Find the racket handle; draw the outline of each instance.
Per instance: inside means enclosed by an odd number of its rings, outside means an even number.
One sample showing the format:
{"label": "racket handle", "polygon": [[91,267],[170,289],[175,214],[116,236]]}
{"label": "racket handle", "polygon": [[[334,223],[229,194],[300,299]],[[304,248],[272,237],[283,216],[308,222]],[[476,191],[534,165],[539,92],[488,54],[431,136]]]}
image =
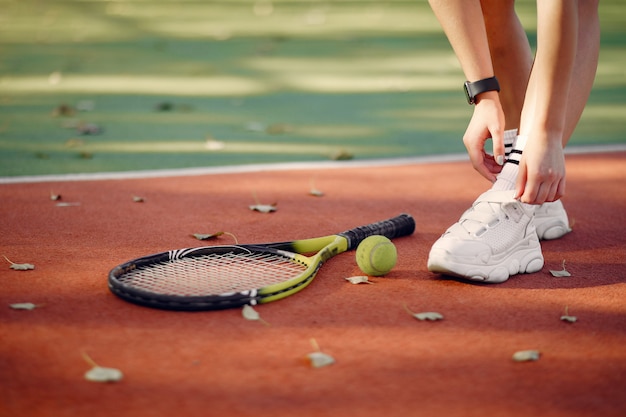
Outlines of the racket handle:
{"label": "racket handle", "polygon": [[413,233],[415,229],[415,222],[412,216],[408,214],[401,214],[401,215],[385,220],[348,230],[339,234],[348,240],[348,250],[354,249],[366,238],[373,235],[381,235],[391,239],[409,235]]}

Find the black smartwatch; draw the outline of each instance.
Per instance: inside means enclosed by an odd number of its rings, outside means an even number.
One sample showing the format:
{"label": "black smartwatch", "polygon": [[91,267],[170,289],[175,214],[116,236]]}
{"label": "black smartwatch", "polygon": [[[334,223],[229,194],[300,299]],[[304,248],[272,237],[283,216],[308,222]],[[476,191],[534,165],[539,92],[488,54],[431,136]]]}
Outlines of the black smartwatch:
{"label": "black smartwatch", "polygon": [[473,82],[466,81],[464,84],[464,90],[469,104],[472,105],[476,103],[476,98],[479,94],[490,91],[500,91],[499,83],[496,77],[492,77],[483,79]]}

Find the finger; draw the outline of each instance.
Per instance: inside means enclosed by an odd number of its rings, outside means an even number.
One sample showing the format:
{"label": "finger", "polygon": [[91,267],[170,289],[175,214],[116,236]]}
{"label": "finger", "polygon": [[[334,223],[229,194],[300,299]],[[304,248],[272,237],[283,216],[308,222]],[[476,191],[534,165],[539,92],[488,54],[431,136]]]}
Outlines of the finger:
{"label": "finger", "polygon": [[496,180],[496,176],[489,169],[486,164],[485,159],[486,155],[482,149],[474,149],[468,148],[468,153],[474,169],[480,173],[484,177],[493,183]]}
{"label": "finger", "polygon": [[527,171],[525,165],[522,160],[519,164],[519,169],[516,181],[515,193],[514,198],[520,200],[522,199],[522,195],[525,193],[527,184]]}
{"label": "finger", "polygon": [[493,157],[489,156],[487,156],[484,161],[484,163],[487,168],[492,174],[496,175],[501,172],[503,168],[501,165],[497,164]]}
{"label": "finger", "polygon": [[525,185],[523,193],[520,198],[520,201],[527,204],[535,204],[536,198],[539,190],[537,186],[532,182],[531,181],[527,181]]}
{"label": "finger", "polygon": [[550,202],[557,201],[560,197],[558,193],[560,182],[561,181],[557,181],[553,183],[552,183],[546,196],[545,201]]}
{"label": "finger", "polygon": [[564,178],[554,184],[552,188],[553,194],[550,194],[547,200],[548,201],[556,201],[563,197],[565,194],[565,178]]}
{"label": "finger", "polygon": [[488,166],[483,163],[479,163],[481,164],[474,165],[474,168],[485,178],[493,183],[496,181],[496,176],[488,167]]}
{"label": "finger", "polygon": [[562,198],[565,194],[566,188],[566,179],[564,178],[563,177],[559,183],[557,190],[557,199],[558,199]]}
{"label": "finger", "polygon": [[505,153],[504,142],[504,133],[503,129],[498,129],[492,132],[492,139],[493,153],[494,159],[498,165],[502,166],[505,160],[504,157]]}
{"label": "finger", "polygon": [[537,191],[535,195],[533,200],[528,202],[530,204],[542,204],[547,201],[551,201],[550,198],[551,193],[553,193],[552,186],[551,184],[542,183],[537,187]]}

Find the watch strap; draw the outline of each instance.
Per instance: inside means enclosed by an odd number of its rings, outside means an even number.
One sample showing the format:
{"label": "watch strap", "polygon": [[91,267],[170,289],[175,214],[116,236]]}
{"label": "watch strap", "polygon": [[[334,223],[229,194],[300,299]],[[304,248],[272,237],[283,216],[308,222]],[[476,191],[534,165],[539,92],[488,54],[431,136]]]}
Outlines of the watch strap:
{"label": "watch strap", "polygon": [[465,81],[464,88],[468,102],[471,105],[476,103],[476,97],[480,94],[489,91],[500,91],[500,86],[498,81],[495,76],[473,82]]}

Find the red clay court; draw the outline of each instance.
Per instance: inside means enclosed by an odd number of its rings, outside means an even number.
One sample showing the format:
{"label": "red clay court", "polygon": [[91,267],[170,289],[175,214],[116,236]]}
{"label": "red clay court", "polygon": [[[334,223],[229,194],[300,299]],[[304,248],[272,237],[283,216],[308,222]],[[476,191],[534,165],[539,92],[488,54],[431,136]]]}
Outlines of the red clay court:
{"label": "red clay court", "polygon": [[[313,167],[151,178],[39,182],[0,185],[0,253],[16,263],[33,263],[36,269],[23,272],[1,267],[0,352],[0,416],[16,416],[310,416],[623,416],[626,405],[626,204],[626,152],[567,154],[568,188],[564,201],[574,231],[559,240],[542,242],[546,264],[540,273],[516,276],[501,285],[478,285],[443,278],[426,271],[426,258],[431,245],[488,184],[463,161],[367,166],[340,164],[322,169]],[[241,310],[189,313],[156,310],[127,303],[108,292],[107,275],[111,268],[134,257],[170,249],[202,245],[190,234],[229,231],[242,243],[298,239],[333,233],[404,212],[414,215],[417,225],[415,234],[395,241],[400,256],[396,268],[385,277],[373,278],[374,285],[352,285],[343,278],[359,274],[352,251],[331,259],[310,286],[292,297],[256,308],[268,325],[243,319]],[[84,375],[91,367],[82,356],[86,354],[101,366],[121,369],[124,380],[106,384],[85,381]],[[306,358],[312,350],[311,338],[337,363],[314,370]],[[404,304],[414,311],[438,311],[444,320],[421,323],[404,310]],[[266,214],[250,211],[254,192],[263,203],[277,203],[277,212]],[[514,352],[529,349],[541,351],[539,361],[519,363],[512,360]],[[10,303],[36,303],[35,310],[13,310]],[[562,270],[564,260],[571,277],[553,277],[548,270]],[[312,178],[324,197],[308,196]],[[579,320],[573,323],[559,320],[566,310]],[[62,195],[63,208],[50,199],[51,192]],[[211,244],[232,244],[230,237],[222,236]],[[142,196],[144,203],[133,202],[133,196]]]}

